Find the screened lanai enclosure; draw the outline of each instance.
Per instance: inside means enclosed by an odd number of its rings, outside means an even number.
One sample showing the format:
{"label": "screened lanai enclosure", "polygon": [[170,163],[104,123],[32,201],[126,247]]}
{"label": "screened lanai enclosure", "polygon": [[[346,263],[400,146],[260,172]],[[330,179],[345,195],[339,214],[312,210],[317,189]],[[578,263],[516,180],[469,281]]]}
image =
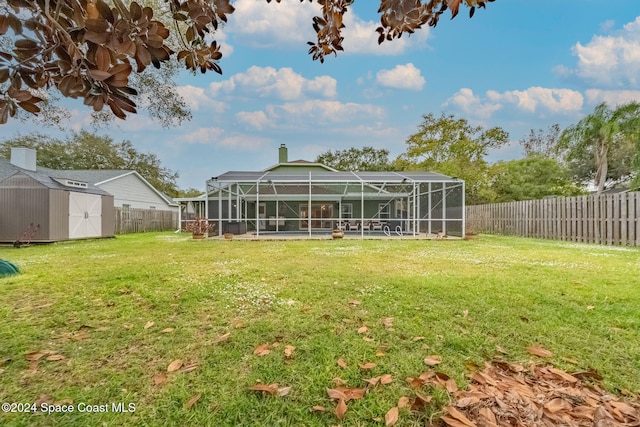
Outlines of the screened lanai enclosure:
{"label": "screened lanai enclosure", "polygon": [[464,181],[433,172],[346,172],[322,170],[306,171],[228,172],[207,181],[206,209],[210,223],[214,224],[215,234],[231,233],[236,234],[252,233],[258,236],[287,233],[300,235],[327,234],[336,229],[344,230],[345,234],[364,237],[373,235],[402,236],[453,236],[464,237],[465,223],[465,192]]}

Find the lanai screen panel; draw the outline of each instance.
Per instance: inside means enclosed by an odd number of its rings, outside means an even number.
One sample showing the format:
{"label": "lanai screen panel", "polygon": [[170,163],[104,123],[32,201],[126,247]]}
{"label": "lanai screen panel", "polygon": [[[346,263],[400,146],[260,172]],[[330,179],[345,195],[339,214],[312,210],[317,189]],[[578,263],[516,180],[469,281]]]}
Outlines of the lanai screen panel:
{"label": "lanai screen panel", "polygon": [[464,236],[464,182],[441,174],[430,172],[374,172],[290,171],[249,172],[229,172],[207,182],[208,194],[208,212],[210,221],[219,225],[218,232],[222,233],[233,229],[257,234],[291,232],[309,234],[328,231],[336,228],[363,235],[382,233],[397,235],[441,234]]}

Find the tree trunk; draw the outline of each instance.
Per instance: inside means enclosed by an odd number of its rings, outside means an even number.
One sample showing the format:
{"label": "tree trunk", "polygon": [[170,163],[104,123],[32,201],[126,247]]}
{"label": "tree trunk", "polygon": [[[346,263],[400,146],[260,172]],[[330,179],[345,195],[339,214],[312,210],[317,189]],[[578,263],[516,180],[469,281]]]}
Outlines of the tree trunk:
{"label": "tree trunk", "polygon": [[596,144],[595,151],[596,174],[595,179],[595,184],[597,187],[597,194],[601,194],[604,190],[608,169],[608,158],[607,160],[608,145],[606,141],[602,140],[598,140]]}

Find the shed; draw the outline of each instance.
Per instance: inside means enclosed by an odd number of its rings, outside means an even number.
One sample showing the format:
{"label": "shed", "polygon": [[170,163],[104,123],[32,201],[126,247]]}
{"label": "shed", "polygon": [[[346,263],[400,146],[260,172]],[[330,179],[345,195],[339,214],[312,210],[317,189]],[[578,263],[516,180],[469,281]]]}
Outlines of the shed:
{"label": "shed", "polygon": [[44,171],[37,170],[35,163],[35,151],[23,148],[13,148],[11,161],[0,160],[0,242],[11,242],[27,239],[33,242],[50,242],[73,239],[104,237],[114,236],[113,196],[103,190],[85,182],[61,177],[53,177]]}

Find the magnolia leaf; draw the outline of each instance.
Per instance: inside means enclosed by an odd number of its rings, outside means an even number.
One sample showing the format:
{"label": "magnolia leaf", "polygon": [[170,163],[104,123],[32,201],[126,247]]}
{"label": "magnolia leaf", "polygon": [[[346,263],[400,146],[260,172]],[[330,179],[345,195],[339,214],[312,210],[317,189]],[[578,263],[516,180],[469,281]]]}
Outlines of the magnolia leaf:
{"label": "magnolia leaf", "polygon": [[347,410],[347,406],[344,399],[340,399],[335,409],[335,414],[338,419],[341,420],[343,419]]}
{"label": "magnolia leaf", "polygon": [[361,303],[361,301],[356,300],[352,300],[347,303],[351,306],[355,306],[353,307],[360,305]]}
{"label": "magnolia leaf", "polygon": [[154,324],[154,322],[153,321],[149,321],[144,325],[144,329],[148,329],[152,327]]}
{"label": "magnolia leaf", "polygon": [[449,416],[443,416],[441,419],[446,422],[449,426],[454,427],[477,427],[477,425],[467,418],[462,412],[458,411],[455,407],[451,406],[447,406],[445,409]]}
{"label": "magnolia leaf", "polygon": [[62,355],[58,354],[54,354],[47,357],[46,356],[46,360],[51,361],[59,361],[64,359],[66,358]]}
{"label": "magnolia leaf", "polygon": [[387,317],[382,320],[383,325],[387,328],[391,328],[393,327],[393,323],[394,319],[393,317]]}
{"label": "magnolia leaf", "polygon": [[278,393],[278,383],[268,385],[266,384],[257,384],[249,388],[249,390],[266,392],[273,395],[277,393]]}
{"label": "magnolia leaf", "polygon": [[258,346],[254,349],[253,354],[259,356],[263,356],[267,355],[272,351],[269,349],[269,345],[270,344],[266,343]]}
{"label": "magnolia leaf", "polygon": [[368,327],[364,326],[361,327],[357,330],[358,334],[363,334],[367,332],[368,331]]}
{"label": "magnolia leaf", "polygon": [[169,333],[175,330],[173,329],[175,328],[166,328],[161,331],[163,333]]}
{"label": "magnolia leaf", "polygon": [[555,398],[545,404],[543,407],[552,413],[565,410],[567,411],[572,409],[572,404],[567,401],[563,399],[559,398]]}
{"label": "magnolia leaf", "polygon": [[174,372],[180,369],[183,365],[183,361],[179,359],[176,359],[169,364],[167,368],[167,372]]}
{"label": "magnolia leaf", "polygon": [[393,380],[393,379],[391,374],[385,374],[380,377],[380,382],[382,385],[386,385],[391,383]]}
{"label": "magnolia leaf", "polygon": [[367,336],[363,337],[363,340],[366,342],[372,342],[376,341],[372,338],[368,337],[365,337]]}
{"label": "magnolia leaf", "polygon": [[371,385],[375,387],[380,382],[380,378],[382,377],[371,377],[373,378],[365,379],[364,380],[364,381]]}
{"label": "magnolia leaf", "polygon": [[342,368],[345,369],[346,369],[348,365],[347,364],[343,359],[344,358],[339,358],[337,362],[337,365]]}
{"label": "magnolia leaf", "polygon": [[200,399],[202,395],[201,393],[197,393],[197,394],[191,397],[184,405],[184,409],[189,409],[193,406],[194,406],[196,402]]}
{"label": "magnolia leaf", "polygon": [[153,378],[154,385],[157,386],[162,384],[166,382],[167,381],[167,377],[165,373],[161,372],[160,373],[156,373]]}
{"label": "magnolia leaf", "polygon": [[413,338],[412,341],[413,342],[421,341],[425,339],[425,337],[423,336],[417,336]]}
{"label": "magnolia leaf", "polygon": [[282,387],[277,389],[277,395],[281,397],[284,396],[286,396],[290,392],[292,388],[291,386],[286,386],[288,387]]}
{"label": "magnolia leaf", "polygon": [[287,345],[286,347],[285,345],[284,353],[286,358],[291,358],[293,355],[294,351],[296,347],[292,345]]}
{"label": "magnolia leaf", "polygon": [[349,400],[345,393],[344,392],[337,389],[327,389],[328,396],[332,399],[337,399],[345,401]]}
{"label": "magnolia leaf", "polygon": [[321,412],[326,411],[326,408],[324,406],[316,405],[311,408],[312,411],[316,411]]}
{"label": "magnolia leaf", "polygon": [[398,407],[393,407],[386,413],[385,418],[385,426],[394,426],[397,422],[398,421],[399,411]]}
{"label": "magnolia leaf", "polygon": [[226,333],[226,334],[221,335],[216,338],[213,340],[213,344],[216,344],[227,341],[230,337],[230,333]]}
{"label": "magnolia leaf", "polygon": [[366,370],[370,370],[376,367],[378,365],[375,363],[369,362],[367,363],[361,364],[359,365],[361,369]]}
{"label": "magnolia leaf", "polygon": [[441,363],[441,357],[437,355],[430,355],[432,356],[428,356],[424,359],[424,363],[429,366],[435,366]]}
{"label": "magnolia leaf", "polygon": [[550,351],[541,346],[530,346],[526,348],[527,352],[531,354],[536,356],[548,358],[553,356],[553,353]]}
{"label": "magnolia leaf", "polygon": [[410,406],[410,399],[406,396],[401,396],[399,399],[397,404],[398,408],[409,408]]}

